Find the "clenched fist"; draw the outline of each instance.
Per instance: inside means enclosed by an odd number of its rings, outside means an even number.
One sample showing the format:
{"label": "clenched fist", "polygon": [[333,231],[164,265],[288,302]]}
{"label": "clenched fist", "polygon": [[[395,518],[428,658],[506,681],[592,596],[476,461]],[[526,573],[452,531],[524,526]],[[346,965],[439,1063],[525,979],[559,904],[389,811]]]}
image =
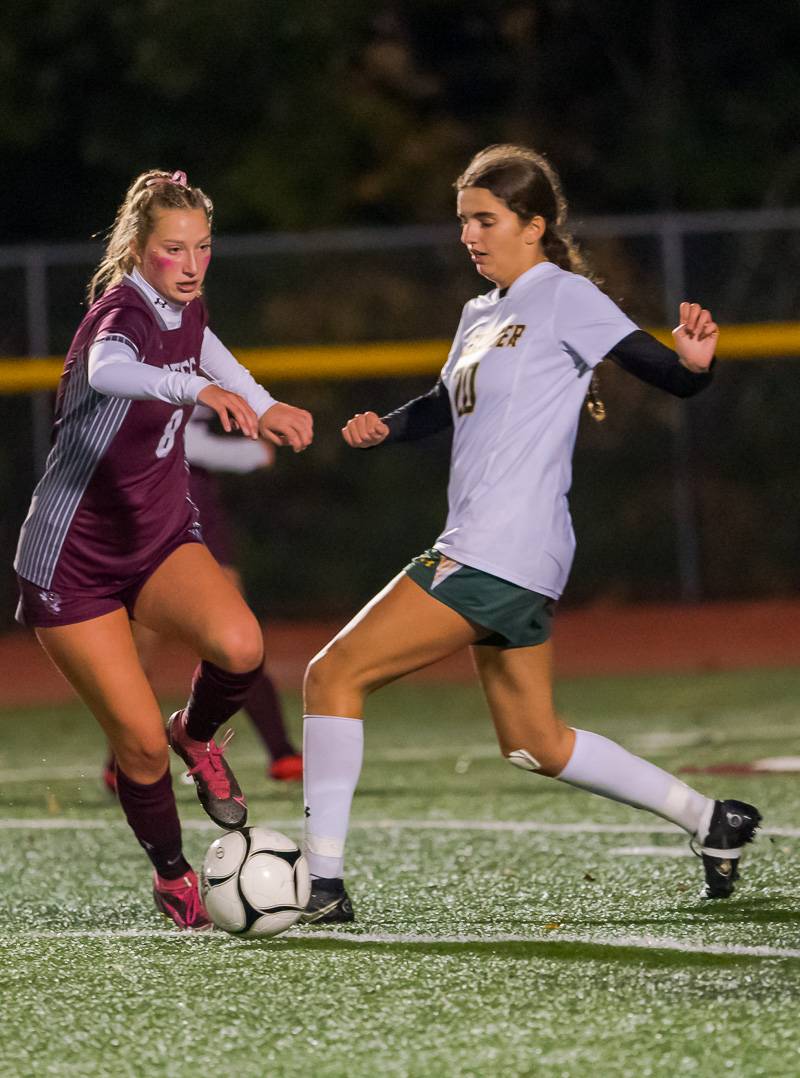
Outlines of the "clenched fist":
{"label": "clenched fist", "polygon": [[389,428],[375,412],[357,413],[342,429],[342,435],[347,444],[354,448],[368,448],[379,444],[386,439],[390,432]]}

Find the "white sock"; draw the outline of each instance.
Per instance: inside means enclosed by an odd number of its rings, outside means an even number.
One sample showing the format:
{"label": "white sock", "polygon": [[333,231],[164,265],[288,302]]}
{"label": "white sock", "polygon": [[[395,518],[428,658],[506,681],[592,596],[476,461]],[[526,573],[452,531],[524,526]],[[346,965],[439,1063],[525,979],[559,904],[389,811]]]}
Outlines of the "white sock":
{"label": "white sock", "polygon": [[344,852],[351,804],[361,770],[363,755],[363,721],[351,718],[321,715],[305,715],[304,719],[303,742],[303,760],[305,812],[305,833],[304,850],[312,877],[343,878]]}
{"label": "white sock", "polygon": [[680,826],[690,834],[704,840],[707,834],[715,801],[702,795],[678,779],[654,765],[632,754],[613,741],[591,732],[575,729],[576,738],[573,753],[558,779],[574,786],[634,807],[646,809]]}

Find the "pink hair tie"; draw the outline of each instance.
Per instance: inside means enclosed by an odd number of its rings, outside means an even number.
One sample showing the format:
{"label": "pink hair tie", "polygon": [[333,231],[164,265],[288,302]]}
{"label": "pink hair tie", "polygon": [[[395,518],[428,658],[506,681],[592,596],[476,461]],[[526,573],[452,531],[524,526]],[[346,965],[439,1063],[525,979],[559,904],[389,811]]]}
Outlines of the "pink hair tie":
{"label": "pink hair tie", "polygon": [[177,185],[189,189],[187,174],[181,170],[177,170],[170,177],[162,176],[154,177],[146,181],[145,187],[149,187],[159,183],[173,183]]}

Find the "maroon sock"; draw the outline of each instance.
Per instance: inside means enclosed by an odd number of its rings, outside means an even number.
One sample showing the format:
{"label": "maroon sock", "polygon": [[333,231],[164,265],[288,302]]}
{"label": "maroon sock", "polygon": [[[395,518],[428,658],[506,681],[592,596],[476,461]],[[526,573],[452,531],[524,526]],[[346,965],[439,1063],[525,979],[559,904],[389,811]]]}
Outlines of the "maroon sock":
{"label": "maroon sock", "polygon": [[283,756],[296,754],[296,750],[289,741],[283,718],[282,707],[274,684],[262,667],[260,676],[254,682],[244,704],[244,709],[252,721],[270,756],[274,760]]}
{"label": "maroon sock", "polygon": [[117,762],[117,793],[125,815],[137,839],[146,852],[159,875],[167,879],[178,879],[191,869],[182,853],[181,830],[169,769],[156,783],[142,784],[133,781],[123,772]]}
{"label": "maroon sock", "polygon": [[208,742],[214,735],[215,731],[242,707],[255,681],[261,673],[261,665],[245,673],[234,673],[226,671],[203,659],[194,672],[191,694],[186,709],[186,732],[191,739]]}

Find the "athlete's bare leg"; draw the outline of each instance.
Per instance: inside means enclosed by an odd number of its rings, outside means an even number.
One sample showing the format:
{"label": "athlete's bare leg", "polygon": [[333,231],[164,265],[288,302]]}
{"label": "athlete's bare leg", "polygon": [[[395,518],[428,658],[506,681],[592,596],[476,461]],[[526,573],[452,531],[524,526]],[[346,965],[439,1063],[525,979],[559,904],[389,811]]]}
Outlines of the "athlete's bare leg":
{"label": "athlete's bare leg", "polygon": [[121,610],[73,625],[37,629],[36,634],[45,651],[87,705],[103,728],[122,770],[134,781],[145,784],[157,781],[165,772],[168,762],[168,747],[160,708],[139,661],[126,611]]}
{"label": "athlete's bare leg", "polygon": [[537,761],[542,774],[553,776],[558,775],[566,765],[573,751],[575,732],[558,718],[555,711],[552,686],[553,651],[551,641],[536,646],[510,649],[482,645],[471,648],[474,661],[491,713],[501,750],[504,756],[517,750],[525,750]]}
{"label": "athlete's bare leg", "polygon": [[[303,768],[298,753],[289,739],[278,692],[265,666],[251,688],[244,705],[244,709],[264,744],[268,755],[273,762],[282,759],[282,770],[293,778]],[[141,665],[150,679],[157,666],[158,651],[166,637],[135,620],[132,626]],[[239,594],[244,595],[242,577],[234,566],[220,565],[221,570]]]}
{"label": "athlete's bare leg", "polygon": [[715,803],[662,769],[636,756],[611,740],[588,731],[567,727],[556,715],[552,699],[552,645],[548,642],[537,647],[509,649],[480,646],[472,649],[478,671],[492,715],[503,755],[509,756],[519,749],[533,757],[520,765],[548,776],[556,776],[571,785],[625,804],[646,809],[681,826],[691,835],[706,836]]}
{"label": "athlete's bare leg", "polygon": [[449,607],[432,597],[404,574],[400,574],[350,621],[333,640],[313,658],[307,670],[304,687],[304,709],[306,713],[361,719],[365,695],[415,670],[423,668],[475,641],[484,632]]}
{"label": "athlete's bare leg", "polygon": [[313,882],[312,896],[305,920],[352,921],[352,910],[342,884],[344,853],[352,798],[358,782],[363,754],[363,709],[365,697],[374,690],[414,670],[421,669],[475,641],[485,632],[433,597],[402,573],[369,603],[308,665],[304,687],[304,744],[305,852]]}
{"label": "athlete's bare leg", "polygon": [[263,637],[257,620],[226,572],[201,543],[189,543],[181,546],[164,561],[142,587],[135,604],[134,615],[137,622],[162,635],[180,640],[201,657],[232,673],[243,673],[257,667],[263,658]]}
{"label": "athlete's bare leg", "polygon": [[[133,621],[131,625],[134,640],[141,664],[148,678],[152,679],[153,672],[157,665],[159,649],[167,639],[167,637],[147,627],[139,621]],[[222,571],[239,593],[243,595],[243,588],[240,574],[234,567],[219,565]]]}
{"label": "athlete's bare leg", "polygon": [[153,672],[157,664],[159,650],[165,639],[158,633],[148,628],[139,622],[133,621],[131,625],[132,634],[141,665],[148,679],[152,680]]}
{"label": "athlete's bare leg", "polygon": [[[102,617],[67,626],[37,629],[37,635],[46,652],[84,700],[106,733],[116,761],[115,787],[123,811],[136,837],[145,850],[156,871],[154,887],[157,892],[196,888],[190,866],[182,852],[181,829],[171,783],[167,738],[160,709],[139,661],[126,610],[120,609]],[[193,922],[199,927],[208,919],[200,906],[201,918]],[[163,896],[156,901],[163,910]]]}

